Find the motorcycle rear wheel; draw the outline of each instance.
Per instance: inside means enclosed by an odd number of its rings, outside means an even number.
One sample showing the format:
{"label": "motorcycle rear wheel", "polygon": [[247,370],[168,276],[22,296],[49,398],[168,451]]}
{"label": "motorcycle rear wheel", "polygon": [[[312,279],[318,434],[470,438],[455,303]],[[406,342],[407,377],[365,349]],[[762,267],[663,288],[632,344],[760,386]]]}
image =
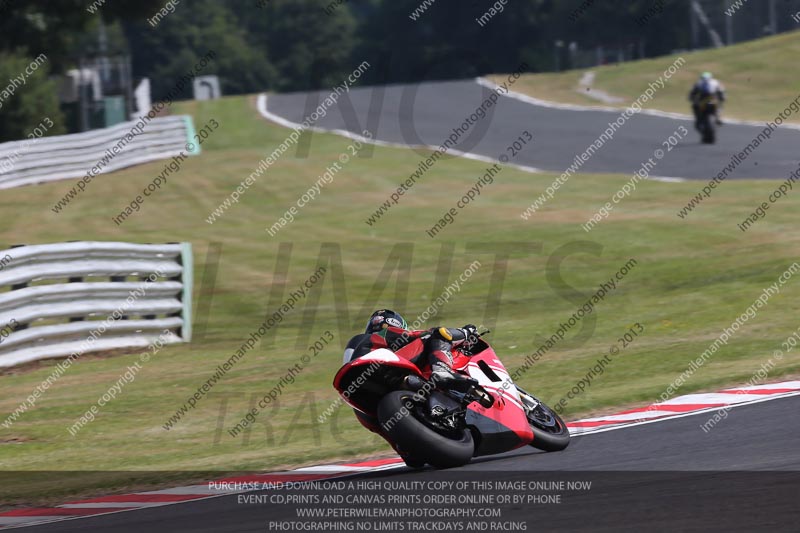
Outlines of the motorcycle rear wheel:
{"label": "motorcycle rear wheel", "polygon": [[716,130],[715,117],[709,114],[707,114],[702,121],[701,126],[702,142],[706,144],[714,144],[716,140]]}
{"label": "motorcycle rear wheel", "polygon": [[448,468],[461,466],[469,462],[474,453],[474,443],[471,432],[466,428],[456,433],[454,439],[436,431],[417,418],[415,407],[412,400],[414,393],[407,391],[392,391],[383,397],[378,406],[377,414],[383,431],[404,453],[414,458],[415,462],[424,462],[438,468]]}

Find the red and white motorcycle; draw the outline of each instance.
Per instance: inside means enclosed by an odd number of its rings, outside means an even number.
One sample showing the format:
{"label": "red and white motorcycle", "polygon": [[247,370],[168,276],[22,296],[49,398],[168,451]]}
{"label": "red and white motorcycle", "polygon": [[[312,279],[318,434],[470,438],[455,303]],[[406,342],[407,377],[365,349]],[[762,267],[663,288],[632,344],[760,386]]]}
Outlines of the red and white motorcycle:
{"label": "red and white motorcycle", "polygon": [[471,378],[465,391],[443,388],[430,379],[430,371],[423,373],[412,360],[424,351],[424,342],[418,338],[396,352],[386,349],[378,349],[345,364],[336,374],[333,384],[345,402],[356,410],[356,415],[365,426],[373,428],[387,439],[401,455],[409,467],[421,467],[427,464],[441,468],[455,467],[468,463],[472,457],[502,453],[527,445],[546,451],[560,451],[568,446],[570,438],[567,426],[557,414],[533,395],[516,386],[494,351],[484,339],[477,335],[472,344],[452,349],[455,370]]}

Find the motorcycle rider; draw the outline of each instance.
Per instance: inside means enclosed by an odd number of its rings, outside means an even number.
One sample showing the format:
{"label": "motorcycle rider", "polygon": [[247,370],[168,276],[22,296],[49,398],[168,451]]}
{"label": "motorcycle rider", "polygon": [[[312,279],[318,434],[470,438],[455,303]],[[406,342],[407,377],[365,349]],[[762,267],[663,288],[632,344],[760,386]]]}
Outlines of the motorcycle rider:
{"label": "motorcycle rider", "polygon": [[459,387],[470,381],[464,376],[452,370],[453,360],[451,348],[463,344],[473,344],[477,338],[477,327],[469,324],[457,329],[436,327],[426,330],[411,331],[402,315],[388,309],[374,311],[370,317],[364,334],[355,335],[349,342],[345,350],[345,362],[355,359],[379,348],[386,348],[395,352],[419,338],[425,342],[426,350],[411,361],[424,370],[426,364],[430,365],[431,375],[430,379],[447,387]]}
{"label": "motorcycle rider", "polygon": [[[473,344],[478,338],[476,326],[469,324],[457,329],[449,328],[433,328],[426,330],[409,330],[406,321],[400,314],[388,309],[382,309],[374,312],[368,320],[365,332],[354,336],[347,344],[344,354],[344,363],[363,356],[379,348],[385,348],[395,352],[417,339],[423,340],[425,344],[425,351],[410,360],[423,370],[429,364],[431,372],[430,380],[445,387],[464,391],[473,385],[474,380],[452,370],[453,360],[451,348],[455,346]],[[364,427],[386,438],[377,419],[354,409],[355,415]],[[390,443],[405,461],[408,466],[420,466],[410,459],[387,438]]]}
{"label": "motorcycle rider", "polygon": [[689,99],[692,103],[692,108],[695,118],[695,127],[699,132],[702,106],[710,104],[713,105],[715,121],[718,126],[722,124],[719,114],[720,107],[725,100],[725,93],[724,86],[708,72],[704,72],[695,84],[689,94]]}

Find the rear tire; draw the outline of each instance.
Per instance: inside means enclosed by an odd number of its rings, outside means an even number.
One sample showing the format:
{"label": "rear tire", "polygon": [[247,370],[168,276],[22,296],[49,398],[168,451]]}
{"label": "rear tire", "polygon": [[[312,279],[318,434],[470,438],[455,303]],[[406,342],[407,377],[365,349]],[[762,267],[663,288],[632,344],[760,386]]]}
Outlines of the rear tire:
{"label": "rear tire", "polygon": [[392,391],[382,398],[378,406],[377,414],[383,431],[391,441],[395,443],[403,453],[413,458],[415,466],[423,461],[437,468],[448,468],[461,466],[469,462],[474,453],[474,444],[471,432],[467,429],[460,430],[456,438],[450,438],[433,430],[415,417],[412,400],[414,393],[407,391]]}
{"label": "rear tire", "polygon": [[715,121],[713,116],[709,114],[703,118],[702,133],[702,139],[703,143],[708,144],[714,144],[716,139],[716,126]]}

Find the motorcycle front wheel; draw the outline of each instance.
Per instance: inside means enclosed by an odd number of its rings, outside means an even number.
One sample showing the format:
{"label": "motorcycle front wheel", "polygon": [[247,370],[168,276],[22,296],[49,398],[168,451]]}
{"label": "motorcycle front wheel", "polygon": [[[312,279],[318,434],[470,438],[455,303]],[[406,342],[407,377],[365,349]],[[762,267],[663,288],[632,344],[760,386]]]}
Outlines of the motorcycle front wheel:
{"label": "motorcycle front wheel", "polygon": [[529,446],[548,452],[564,450],[570,443],[570,434],[566,424],[561,417],[545,404],[525,391],[517,389],[525,406],[526,416],[535,437]]}

